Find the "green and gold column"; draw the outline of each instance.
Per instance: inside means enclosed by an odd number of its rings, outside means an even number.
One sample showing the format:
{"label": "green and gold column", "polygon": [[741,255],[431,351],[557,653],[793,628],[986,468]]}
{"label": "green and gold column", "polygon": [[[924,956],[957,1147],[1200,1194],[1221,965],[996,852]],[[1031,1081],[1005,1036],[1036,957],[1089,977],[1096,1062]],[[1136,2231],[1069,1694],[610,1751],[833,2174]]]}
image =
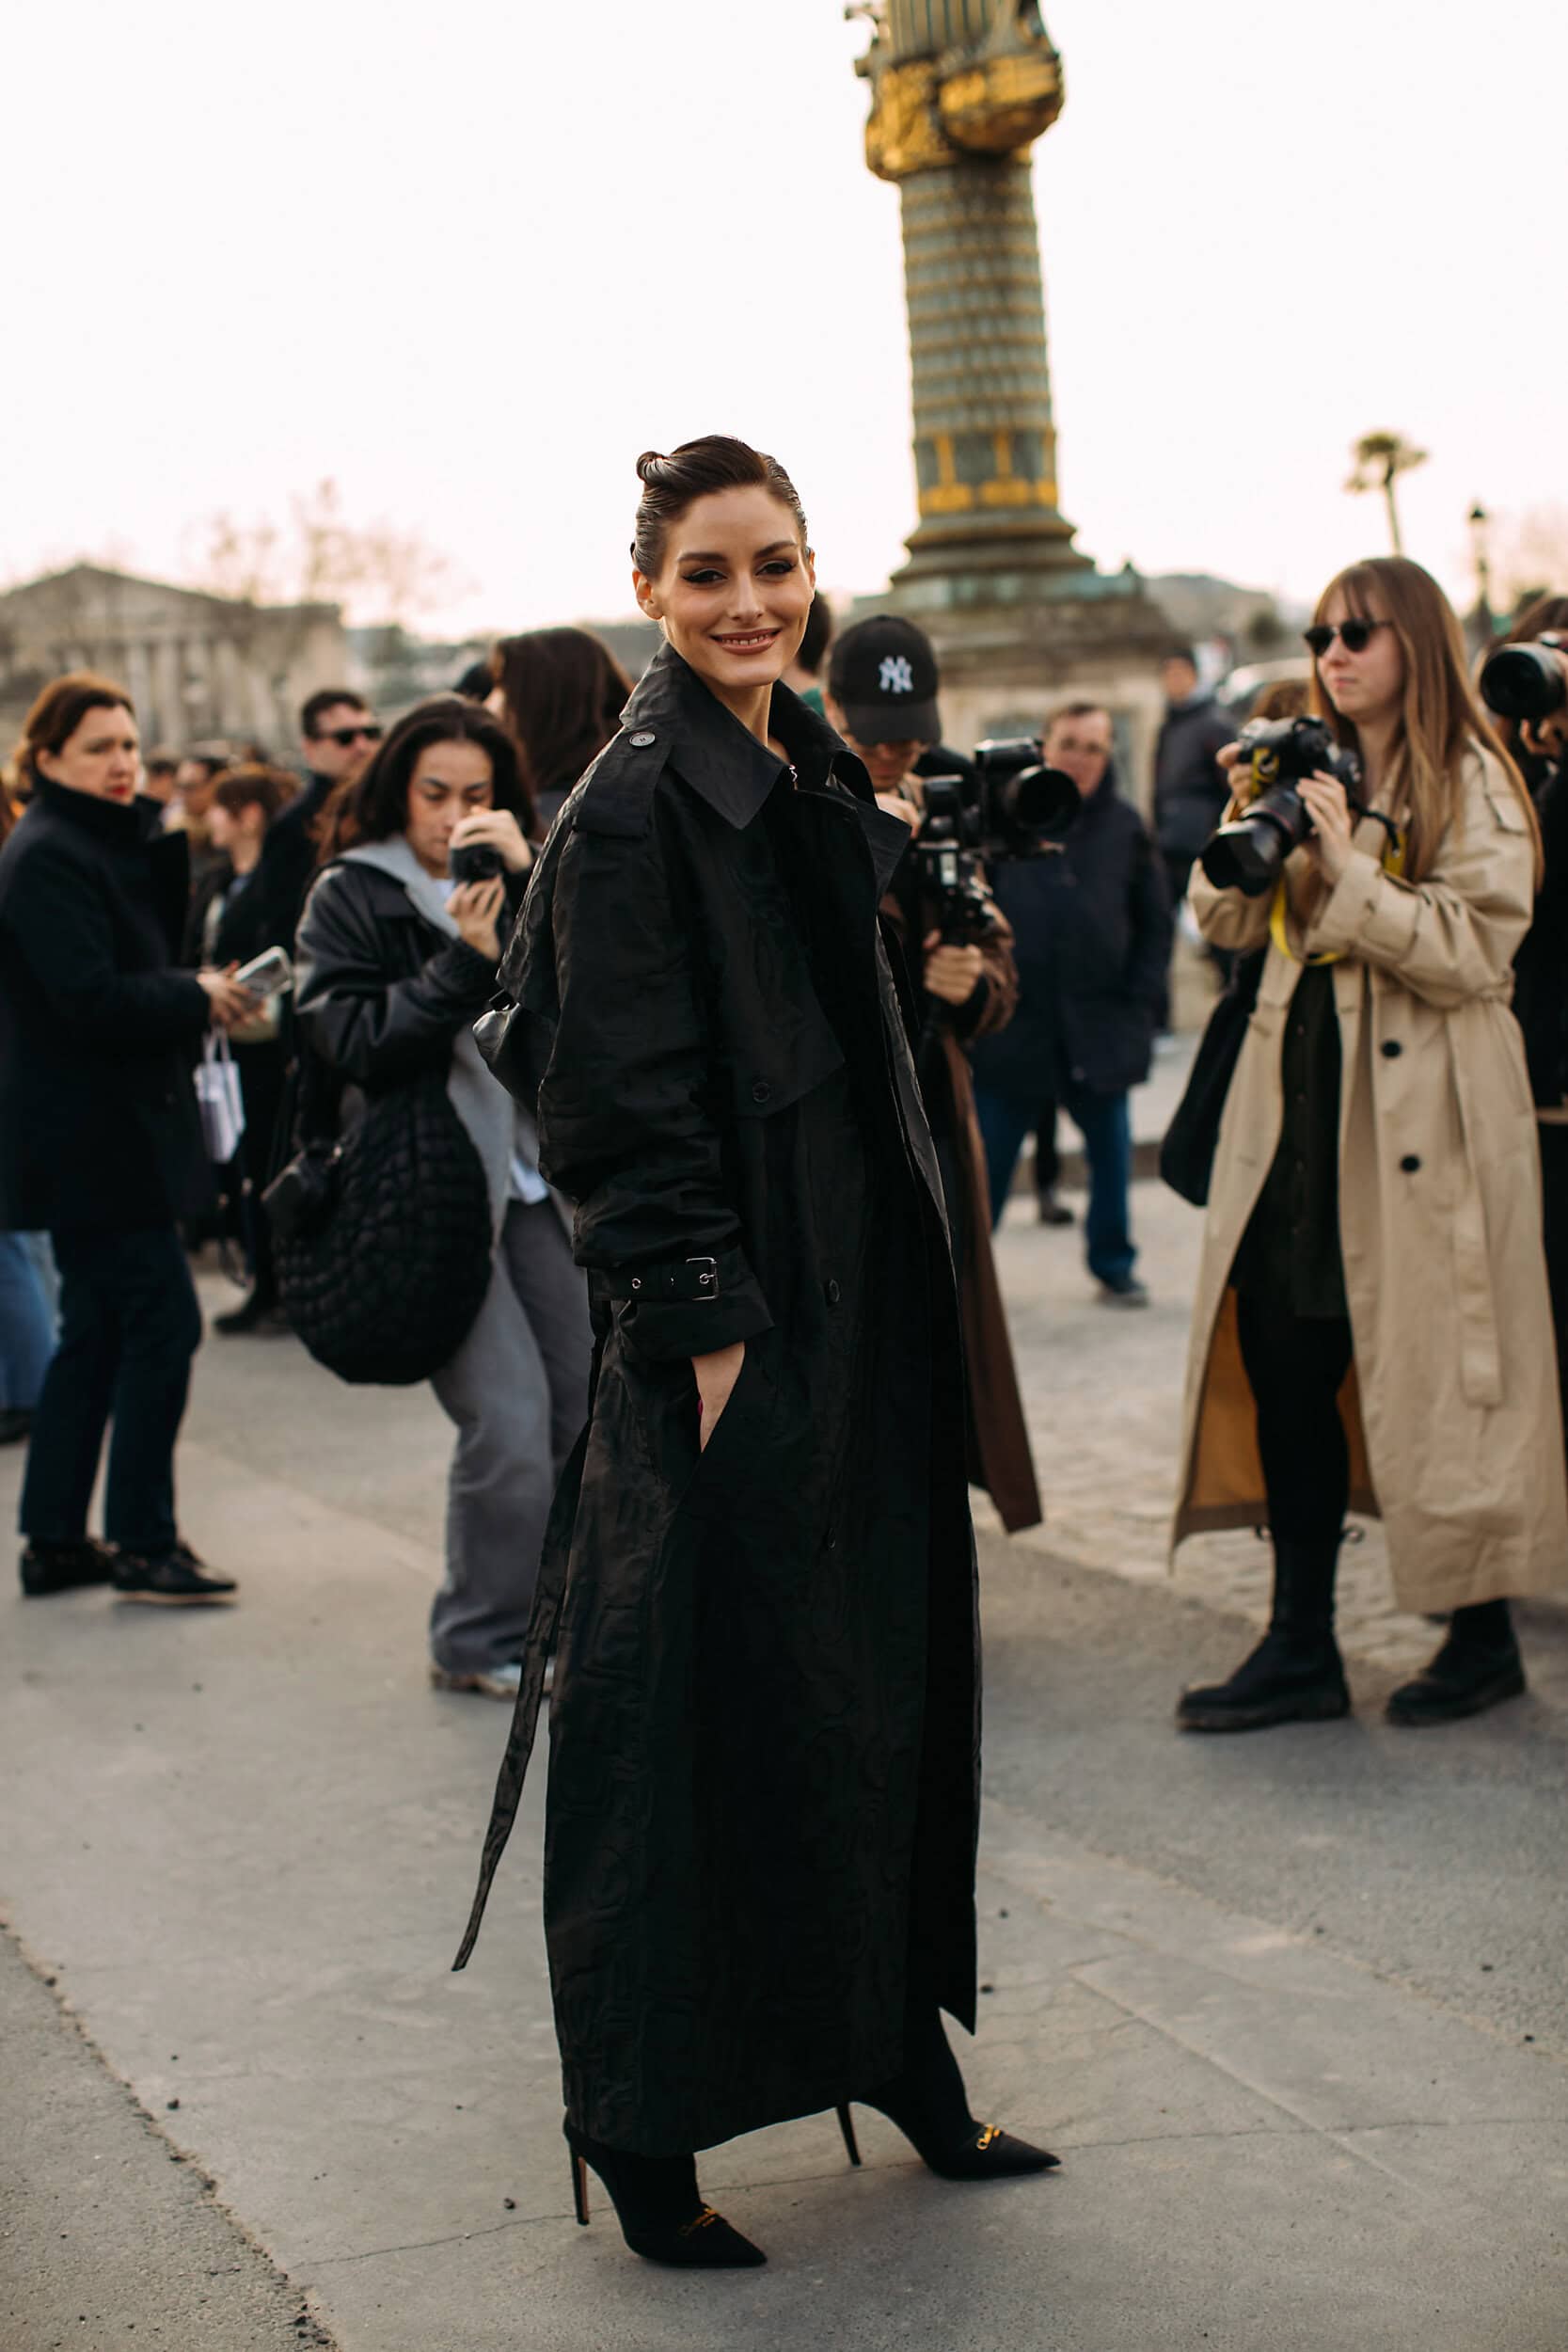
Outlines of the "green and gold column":
{"label": "green and gold column", "polygon": [[871,82],[874,101],[866,133],[867,163],[901,189],[919,518],[897,586],[947,580],[954,592],[984,593],[988,576],[1090,569],[1059,510],[1040,262],[1029,164],[1031,143],[1057,119],[1064,94],[1060,62],[1032,0],[886,0],[872,10],[876,38],[858,68]]}

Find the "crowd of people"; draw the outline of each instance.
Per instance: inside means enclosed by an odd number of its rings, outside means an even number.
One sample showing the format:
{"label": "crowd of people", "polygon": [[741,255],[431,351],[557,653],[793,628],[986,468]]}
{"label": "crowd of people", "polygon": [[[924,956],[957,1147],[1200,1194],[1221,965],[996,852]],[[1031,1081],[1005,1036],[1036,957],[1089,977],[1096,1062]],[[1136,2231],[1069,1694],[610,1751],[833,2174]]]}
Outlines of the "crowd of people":
{"label": "crowd of people", "polygon": [[[1568,1581],[1562,1367],[1568,1360],[1568,598],[1523,613],[1513,634],[1562,677],[1533,721],[1495,722],[1441,589],[1402,557],[1354,564],[1327,585],[1307,635],[1311,675],[1269,710],[1321,721],[1325,761],[1296,780],[1299,824],[1259,889],[1206,871],[1215,828],[1261,824],[1263,769],[1183,647],[1172,646],[1146,824],[1104,701],[1069,691],[1040,709],[1037,771],[1058,813],[1004,856],[966,825],[987,788],[970,758],[942,744],[936,652],[911,621],[883,614],[833,632],[797,490],[775,460],[719,436],[640,461],[633,587],[661,644],[635,687],[590,632],[558,628],[501,639],[478,669],[385,728],[357,691],[325,685],[301,711],[302,771],[214,742],[144,755],[123,688],[80,673],[53,681],[27,716],[0,823],[0,1438],[27,1443],[21,1581],[30,1597],[106,1582],[125,1600],[208,1607],[237,1591],[185,1541],[175,1508],[174,1451],[201,1327],[190,1256],[216,1232],[245,1260],[247,1295],[217,1327],[251,1341],[306,1320],[295,1234],[313,1150],[328,1172],[310,1231],[332,1233],[331,1168],[378,1104],[423,1103],[447,1155],[399,1160],[404,1210],[478,1267],[464,1333],[418,1369],[453,1424],[444,1578],[429,1623],[433,1681],[515,1704],[466,1959],[553,1680],[546,1906],[578,2216],[596,2170],[638,2252],[713,2267],[762,2259],[700,2201],[693,2151],[814,2106],[878,2106],[946,2178],[1048,2169],[1055,2159],[972,2117],[941,2013],[974,2022],[977,1680],[971,1486],[986,1489],[1009,1532],[1042,1516],[993,1240],[1031,1134],[1039,1217],[1065,1224],[1053,1137],[1063,1110],[1084,1137],[1087,1276],[1107,1309],[1139,1308],[1129,1102],[1168,1022],[1175,917],[1189,909],[1225,983],[1212,1036],[1233,1039],[1213,1111],[1174,1532],[1266,1526],[1275,1560],[1269,1630],[1227,1681],[1181,1693],[1176,1720],[1194,1734],[1336,1718],[1351,1707],[1333,1619],[1346,1516],[1380,1512],[1400,1604],[1445,1621],[1434,1657],[1387,1705],[1393,1723],[1432,1726],[1504,1702],[1526,1687],[1510,1603]],[[87,1523],[106,1435],[103,1538]]]}

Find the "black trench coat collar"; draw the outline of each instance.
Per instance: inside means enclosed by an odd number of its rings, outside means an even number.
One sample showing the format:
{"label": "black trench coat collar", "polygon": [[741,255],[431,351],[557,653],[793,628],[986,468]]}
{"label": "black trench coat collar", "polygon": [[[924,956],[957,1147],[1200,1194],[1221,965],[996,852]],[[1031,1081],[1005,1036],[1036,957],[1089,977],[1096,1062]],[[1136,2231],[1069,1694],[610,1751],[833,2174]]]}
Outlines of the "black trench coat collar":
{"label": "black trench coat collar", "polygon": [[[624,739],[661,767],[670,763],[692,790],[736,830],[744,830],[758,817],[784,771],[774,753],[740,723],[676,651],[666,643],[655,656],[623,712]],[[781,682],[774,686],[769,715],[770,731],[784,746],[801,791],[826,791],[837,787],[851,798],[874,865],[879,898],[910,843],[908,827],[878,807],[867,772],[829,723]]]}

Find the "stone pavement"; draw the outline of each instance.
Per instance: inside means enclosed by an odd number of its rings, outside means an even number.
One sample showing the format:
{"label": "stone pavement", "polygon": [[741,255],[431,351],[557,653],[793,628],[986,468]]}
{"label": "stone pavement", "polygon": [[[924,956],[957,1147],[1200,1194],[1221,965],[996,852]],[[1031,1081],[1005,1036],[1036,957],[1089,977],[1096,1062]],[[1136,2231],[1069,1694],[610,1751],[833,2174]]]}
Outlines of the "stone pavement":
{"label": "stone pavement", "polygon": [[[1062,2175],[978,2191],[936,2183],[880,2119],[861,2115],[866,2170],[848,2173],[829,2117],[736,2141],[706,2160],[704,2187],[770,2251],[765,2272],[703,2280],[657,2273],[626,2254],[601,2196],[588,2233],[572,2223],[539,1916],[540,1780],[533,1785],[469,1972],[451,1976],[505,1715],[424,1686],[421,1626],[436,1570],[448,1428],[425,1392],[341,1391],[285,1340],[208,1343],[182,1461],[182,1516],[196,1542],[244,1578],[240,1609],[183,1615],[122,1608],[99,1593],[3,1606],[4,1897],[11,1929],[150,2121],[274,2266],[251,2311],[194,2323],[184,2283],[217,2265],[206,2200],[171,2216],[143,2165],[94,2166],[89,2234],[143,2248],[119,2296],[87,2297],[43,2153],[4,2182],[23,2258],[7,2279],[5,2352],[95,2351],[152,2331],[195,2352],[270,2352],[296,2294],[341,2352],[776,2352],[811,2344],[943,2352],[1561,2352],[1568,2340],[1568,2030],[1562,2026],[1561,1715],[1539,1699],[1415,1748],[1375,1722],[1386,1676],[1357,1662],[1358,1719],[1252,1742],[1182,1742],[1167,1727],[1178,1673],[1219,1670],[1243,1635],[1203,1574],[1164,1582],[1153,1534],[1170,1364],[1180,1355],[1185,1231],[1140,1192],[1156,1309],[1117,1317],[1088,1302],[1070,1235],[1007,1234],[1057,1545],[1112,1545],[1117,1569],[1065,1566],[1041,1548],[982,1539],[990,1652],[980,2038],[965,2058],[977,2106],[1058,2147]],[[12,2020],[45,2074],[63,2064],[56,2021]],[[59,2109],[22,2092],[41,2149]],[[107,2115],[65,2170],[116,2144]],[[15,1451],[0,1461],[0,1511],[15,1502]]]}

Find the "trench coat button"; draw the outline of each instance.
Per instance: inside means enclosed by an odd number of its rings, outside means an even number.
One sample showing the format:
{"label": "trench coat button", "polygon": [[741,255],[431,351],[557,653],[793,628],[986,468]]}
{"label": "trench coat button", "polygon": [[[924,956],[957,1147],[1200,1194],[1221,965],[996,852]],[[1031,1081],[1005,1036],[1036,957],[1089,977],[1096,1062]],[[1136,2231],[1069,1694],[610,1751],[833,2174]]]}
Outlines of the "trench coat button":
{"label": "trench coat button", "polygon": [[1403,1156],[1399,1164],[1402,1172],[1415,1173],[1421,1168],[1421,1162],[1418,1155],[1412,1153]]}
{"label": "trench coat button", "polygon": [[752,1100],[759,1104],[767,1103],[771,1097],[772,1089],[768,1083],[759,1080],[752,1085]]}
{"label": "trench coat button", "polygon": [[637,748],[645,748],[656,742],[656,735],[651,731],[641,730],[632,734],[629,738],[630,744]]}
{"label": "trench coat button", "polygon": [[1402,1044],[1398,1041],[1390,1039],[1383,1042],[1380,1049],[1384,1057],[1391,1059],[1400,1057],[1402,1051]]}
{"label": "trench coat button", "polygon": [[832,1306],[837,1306],[840,1302],[842,1295],[840,1285],[836,1279],[830,1278],[824,1286],[827,1302]]}

